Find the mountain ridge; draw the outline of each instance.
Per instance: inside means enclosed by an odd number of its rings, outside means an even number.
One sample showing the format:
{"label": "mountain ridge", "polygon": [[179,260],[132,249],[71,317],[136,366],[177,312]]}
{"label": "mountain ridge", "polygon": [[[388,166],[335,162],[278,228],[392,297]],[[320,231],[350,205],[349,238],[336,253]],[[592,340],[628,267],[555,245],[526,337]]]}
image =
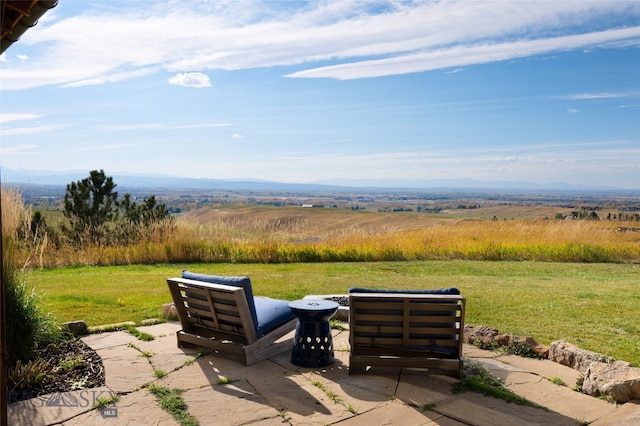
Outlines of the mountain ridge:
{"label": "mountain ridge", "polygon": [[[303,183],[272,181],[252,178],[236,179],[189,178],[158,174],[136,174],[124,172],[107,173],[121,187],[185,189],[199,190],[216,189],[238,190],[323,191],[392,190],[482,190],[486,191],[513,190],[578,191],[612,191],[633,192],[633,189],[615,187],[574,185],[561,182],[541,184],[524,181],[486,181],[471,179],[441,179],[409,180],[397,179],[391,180],[373,179],[328,179]],[[65,185],[85,178],[89,175],[88,171],[70,171],[58,172],[42,170],[10,169],[2,166],[1,175],[3,183],[26,185]]]}

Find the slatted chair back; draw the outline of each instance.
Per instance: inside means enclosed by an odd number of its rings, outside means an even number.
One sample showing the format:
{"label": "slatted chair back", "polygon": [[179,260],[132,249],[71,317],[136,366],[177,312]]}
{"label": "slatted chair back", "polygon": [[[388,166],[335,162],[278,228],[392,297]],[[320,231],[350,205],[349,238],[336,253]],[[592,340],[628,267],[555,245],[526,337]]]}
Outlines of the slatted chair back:
{"label": "slatted chair back", "polygon": [[214,284],[186,279],[169,279],[168,284],[183,330],[189,333],[211,338],[225,339],[244,344],[250,344],[256,341],[256,334],[251,315],[243,288],[219,284]]}
{"label": "slatted chair back", "polygon": [[419,367],[453,371],[460,377],[462,373],[462,346],[464,329],[465,297],[457,295],[385,293],[350,293],[350,314],[349,321],[351,350],[350,355],[350,373],[360,372],[367,366]]}

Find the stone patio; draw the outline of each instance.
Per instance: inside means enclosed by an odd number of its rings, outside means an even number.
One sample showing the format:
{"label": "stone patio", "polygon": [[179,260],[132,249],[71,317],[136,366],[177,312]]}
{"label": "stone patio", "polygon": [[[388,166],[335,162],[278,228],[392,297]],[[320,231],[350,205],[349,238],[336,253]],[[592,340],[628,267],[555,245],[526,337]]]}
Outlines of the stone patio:
{"label": "stone patio", "polygon": [[[177,348],[175,333],[181,326],[175,321],[139,328],[157,338],[146,343],[123,331],[89,335],[82,339],[103,358],[106,381],[105,387],[41,397],[9,405],[9,425],[73,425],[102,424],[178,425],[172,416],[161,409],[154,395],[145,386],[152,384],[181,389],[189,411],[202,425],[322,425],[367,426],[389,424],[418,425],[589,425],[640,425],[640,401],[632,401],[618,406],[571,390],[579,376],[577,371],[550,361],[522,358],[465,346],[465,357],[483,364],[517,394],[547,408],[547,410],[509,403],[474,392],[455,394],[451,391],[457,379],[413,369],[390,368],[353,376],[348,375],[348,332],[333,330],[336,363],[324,369],[301,368],[291,364],[289,351],[248,367],[237,361],[210,354],[197,359],[195,348]],[[121,398],[104,413],[94,407],[94,400],[117,394]],[[553,384],[549,378],[560,377],[567,386]],[[160,369],[167,374],[159,380],[154,374]]]}

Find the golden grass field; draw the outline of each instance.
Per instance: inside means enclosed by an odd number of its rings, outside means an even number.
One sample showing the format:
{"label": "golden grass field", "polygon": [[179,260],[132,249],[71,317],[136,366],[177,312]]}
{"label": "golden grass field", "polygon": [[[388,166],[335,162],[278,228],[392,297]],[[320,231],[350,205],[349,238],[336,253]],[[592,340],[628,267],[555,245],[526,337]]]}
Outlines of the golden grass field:
{"label": "golden grass field", "polygon": [[397,212],[357,211],[338,209],[241,205],[229,207],[204,207],[184,213],[178,217],[174,231],[165,240],[152,240],[127,246],[107,247],[93,247],[77,250],[70,246],[54,247],[46,241],[34,250],[23,252],[24,263],[37,267],[54,267],[78,265],[110,265],[189,262],[275,263],[339,261],[386,261],[459,259],[476,260],[516,260],[578,262],[640,262],[640,232],[619,232],[620,227],[633,229],[639,223],[607,220],[567,220],[547,219],[558,211],[550,206],[500,206],[432,214]]}

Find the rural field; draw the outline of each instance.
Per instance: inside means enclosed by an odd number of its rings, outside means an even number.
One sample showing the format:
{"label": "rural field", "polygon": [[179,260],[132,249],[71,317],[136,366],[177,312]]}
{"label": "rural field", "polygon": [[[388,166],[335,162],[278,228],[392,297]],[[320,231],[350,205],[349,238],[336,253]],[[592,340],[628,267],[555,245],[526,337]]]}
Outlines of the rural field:
{"label": "rural field", "polygon": [[534,337],[540,344],[563,339],[587,349],[640,365],[640,320],[636,314],[640,298],[640,233],[634,230],[637,222],[549,219],[563,211],[556,207],[507,206],[453,210],[427,214],[316,208],[260,206],[243,204],[231,206],[207,206],[186,211],[178,217],[174,234],[166,241],[119,247],[93,247],[78,252],[65,247],[53,253],[43,250],[40,259],[35,255],[24,275],[26,282],[40,293],[44,304],[61,321],[84,319],[91,326],[159,317],[161,304],[171,301],[165,280],[185,269],[206,273],[251,276],[257,295],[294,300],[309,294],[342,294],[351,286],[367,286],[379,288],[429,288],[458,287],[468,299],[467,324],[496,327],[500,332]]}
{"label": "rural field", "polygon": [[566,220],[549,218],[551,214],[563,216],[572,209],[546,206],[505,206],[469,209],[442,210],[436,213],[394,212],[289,206],[280,207],[241,204],[232,206],[205,206],[178,214],[174,229],[162,239],[152,239],[124,246],[94,246],[79,250],[69,245],[56,246],[46,240],[33,250],[22,252],[22,263],[35,267],[59,267],[81,265],[125,265],[129,264],[210,262],[215,263],[277,263],[439,260],[455,259],[578,262],[640,262],[640,229],[637,221],[603,220]]}

